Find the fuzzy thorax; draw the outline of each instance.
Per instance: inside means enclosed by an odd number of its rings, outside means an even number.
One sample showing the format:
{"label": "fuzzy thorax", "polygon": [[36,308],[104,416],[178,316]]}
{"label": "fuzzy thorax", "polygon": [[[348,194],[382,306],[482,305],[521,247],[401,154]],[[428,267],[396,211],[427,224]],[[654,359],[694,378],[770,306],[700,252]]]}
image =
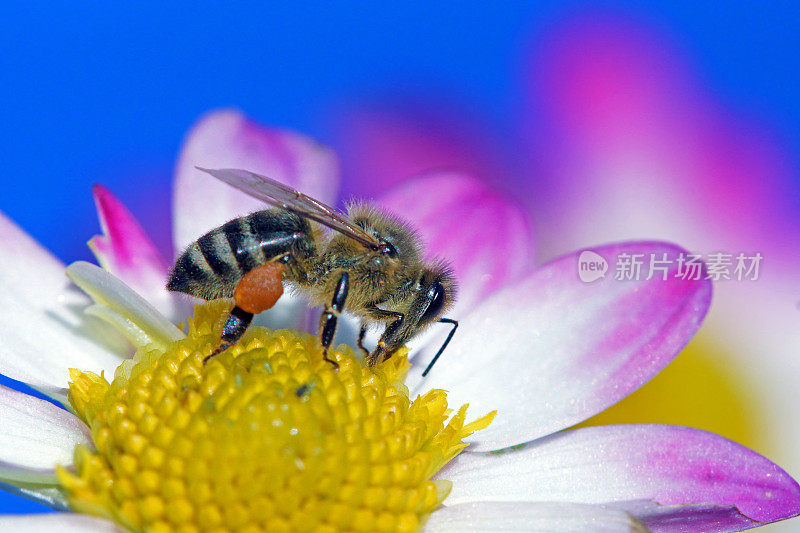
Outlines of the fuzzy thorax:
{"label": "fuzzy thorax", "polygon": [[494,413],[465,425],[466,405],[450,419],[444,391],[434,389],[410,402],[403,380],[409,367],[405,348],[377,367],[364,367],[350,348],[340,347],[329,354],[339,369],[323,361],[316,337],[300,333],[252,328],[240,342],[203,366],[202,359],[215,347],[226,308],[220,302],[198,307],[187,338],[163,348],[145,347],[118,369],[111,383],[101,376],[73,369],[69,395],[72,408],[90,427],[95,449],[80,446],[75,450],[76,471],[59,468],[59,479],[74,511],[106,517],[133,531],[262,531],[418,531],[449,492],[450,482],[430,478],[466,446],[461,439],[491,423]]}

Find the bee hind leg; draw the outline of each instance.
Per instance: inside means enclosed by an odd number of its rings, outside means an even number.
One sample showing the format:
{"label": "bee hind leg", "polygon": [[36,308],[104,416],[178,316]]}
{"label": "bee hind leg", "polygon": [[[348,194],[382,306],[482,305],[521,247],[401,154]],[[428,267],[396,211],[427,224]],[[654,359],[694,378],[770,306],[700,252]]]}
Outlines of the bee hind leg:
{"label": "bee hind leg", "polygon": [[323,359],[333,365],[336,370],[339,366],[338,363],[327,357],[327,353],[335,335],[337,325],[338,317],[344,309],[345,302],[349,288],[349,276],[347,272],[342,272],[334,293],[331,304],[326,305],[325,311],[321,314],[319,333],[322,349]]}
{"label": "bee hind leg", "polygon": [[252,321],[254,315],[274,306],[283,293],[282,283],[284,270],[284,264],[290,256],[286,255],[273,262],[269,262],[250,270],[238,283],[234,293],[235,306],[228,316],[223,327],[219,346],[208,356],[203,360],[204,364],[209,360],[234,344],[243,336]]}
{"label": "bee hind leg", "polygon": [[242,337],[252,321],[254,314],[246,311],[236,305],[229,314],[223,327],[219,346],[209,355],[203,359],[203,364],[215,356],[221,353],[234,344]]}

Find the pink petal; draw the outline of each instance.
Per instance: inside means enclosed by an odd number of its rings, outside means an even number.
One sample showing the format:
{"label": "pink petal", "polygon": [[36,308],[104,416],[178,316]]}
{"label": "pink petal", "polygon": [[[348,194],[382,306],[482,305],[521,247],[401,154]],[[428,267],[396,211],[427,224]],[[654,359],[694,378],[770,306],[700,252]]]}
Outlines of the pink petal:
{"label": "pink petal", "polygon": [[179,303],[166,289],[167,265],[160,253],[139,223],[122,202],[103,186],[98,184],[92,189],[103,234],[94,237],[89,241],[89,245],[102,267],[122,281],[158,308],[165,315],[177,320],[185,317],[186,310],[179,307]]}
{"label": "pink petal", "polygon": [[587,505],[559,502],[478,502],[445,506],[435,511],[425,525],[424,531],[440,533],[450,532],[455,533],[486,531],[494,532],[499,531],[564,533],[583,531],[590,531],[598,533],[645,532],[644,526],[624,511],[609,508],[599,505]]}
{"label": "pink petal", "polygon": [[252,121],[236,110],[222,110],[209,113],[197,122],[187,136],[177,165],[173,207],[175,248],[178,253],[207,231],[229,220],[268,207],[264,203],[228,186],[196,168],[239,168],[266,175],[326,203],[333,203],[338,189],[338,162],[333,153],[327,148],[308,138],[292,132],[267,128]]}
{"label": "pink petal", "polygon": [[[522,448],[497,454],[463,453],[437,475],[454,483],[446,504],[480,501],[567,501],[579,503],[606,503],[629,511],[649,525],[668,527],[670,512],[685,524],[700,523],[708,516],[716,516],[721,522],[706,531],[728,531],[735,525],[771,522],[800,514],[800,487],[787,473],[764,457],[723,437],[698,429],[651,424],[591,427],[564,432],[533,442]],[[694,508],[659,509],[653,505],[644,504],[643,499],[662,506],[699,505]],[[743,517],[735,515],[731,509],[709,509],[710,505],[736,507]]]}
{"label": "pink petal", "polygon": [[483,298],[500,287],[516,280],[532,268],[533,238],[530,223],[522,209],[514,203],[493,192],[483,182],[459,172],[437,172],[406,181],[387,192],[376,203],[412,223],[418,230],[430,258],[435,257],[445,258],[452,263],[459,286],[457,306],[450,314],[459,317],[467,310],[471,309]]}
{"label": "pink petal", "polygon": [[[705,252],[758,250],[772,258],[773,271],[785,257],[800,261],[800,250],[784,244],[800,239],[796,206],[798,175],[792,151],[766,126],[738,116],[707,87],[694,70],[684,48],[655,28],[618,18],[585,16],[570,20],[555,29],[542,48],[546,50],[531,67],[530,93],[543,106],[532,119],[541,142],[534,149],[549,166],[544,175],[551,177],[553,189],[541,206],[549,231],[543,236],[558,254],[566,246],[580,246],[598,239],[627,239],[645,234],[651,238],[673,239]],[[550,127],[542,135],[542,116]]]}
{"label": "pink petal", "polygon": [[695,504],[662,506],[650,501],[642,501],[624,502],[624,509],[636,517],[647,526],[648,530],[657,533],[683,533],[689,531],[716,532],[735,532],[762,526],[765,523],[752,520],[743,515],[734,505],[709,505]]}
{"label": "pink petal", "polygon": [[25,382],[47,394],[67,385],[69,368],[79,368],[96,372],[112,372],[128,353],[127,343],[109,327],[93,318],[84,316],[82,311],[91,301],[69,282],[65,274],[65,266],[0,212],[0,241],[6,249],[14,252],[0,254],[0,352],[0,373],[16,380]]}
{"label": "pink petal", "polygon": [[346,195],[374,195],[411,177],[423,173],[445,169],[459,170],[484,178],[507,182],[510,173],[504,169],[502,151],[508,144],[507,134],[501,143],[492,138],[489,128],[475,120],[475,109],[463,110],[442,102],[432,102],[427,95],[424,100],[407,101],[389,106],[375,106],[342,113],[337,130],[344,171],[348,178],[345,191]]}
{"label": "pink petal", "polygon": [[[578,278],[578,252],[557,259],[541,267],[523,281],[497,292],[464,319],[450,346],[419,389],[442,388],[450,391],[448,402],[454,405],[470,403],[472,412],[483,413],[498,409],[498,414],[491,426],[474,437],[474,450],[493,450],[533,440],[578,423],[612,405],[638,388],[669,363],[696,331],[709,306],[711,294],[711,282],[686,280],[676,276],[677,258],[684,251],[670,244],[644,242],[609,245],[593,249],[610,264],[605,277],[586,284]],[[639,281],[619,281],[613,278],[618,256],[624,253],[641,256],[646,262],[652,256],[660,260],[665,253],[669,263],[666,281],[659,276],[647,281],[647,265]]]}

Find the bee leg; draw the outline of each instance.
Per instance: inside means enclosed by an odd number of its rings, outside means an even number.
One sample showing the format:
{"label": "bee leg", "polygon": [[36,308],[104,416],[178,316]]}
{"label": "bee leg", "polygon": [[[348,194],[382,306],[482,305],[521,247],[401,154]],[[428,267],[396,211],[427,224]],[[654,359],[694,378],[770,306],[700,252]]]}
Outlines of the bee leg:
{"label": "bee leg", "polygon": [[387,326],[380,338],[377,345],[371,354],[367,357],[367,362],[370,367],[376,365],[387,359],[402,345],[403,339],[400,338],[399,333],[403,325],[406,316],[402,313],[382,310],[376,308],[373,312],[378,311],[381,316],[393,319]]}
{"label": "bee leg", "polygon": [[328,350],[334,338],[339,314],[344,310],[345,302],[349,288],[349,274],[343,271],[338,282],[330,305],[326,305],[325,311],[322,314],[320,320],[320,340],[323,351],[323,359],[332,364],[337,370],[340,365],[327,357]]}
{"label": "bee leg", "polygon": [[360,329],[357,341],[357,347],[364,353],[365,357],[368,357],[370,353],[368,349],[364,347],[363,343],[367,330],[366,325],[365,327],[362,322]]}
{"label": "bee leg", "polygon": [[213,357],[224,351],[239,340],[244,334],[255,315],[274,306],[283,293],[282,283],[284,269],[288,254],[273,262],[269,262],[252,269],[244,275],[237,285],[234,294],[235,306],[229,315],[223,327],[220,344],[212,353],[203,360],[204,364]]}
{"label": "bee leg", "polygon": [[203,359],[203,364],[215,356],[224,351],[239,340],[244,334],[254,317],[253,313],[245,311],[236,305],[232,310],[227,318],[222,330],[220,345],[209,355]]}

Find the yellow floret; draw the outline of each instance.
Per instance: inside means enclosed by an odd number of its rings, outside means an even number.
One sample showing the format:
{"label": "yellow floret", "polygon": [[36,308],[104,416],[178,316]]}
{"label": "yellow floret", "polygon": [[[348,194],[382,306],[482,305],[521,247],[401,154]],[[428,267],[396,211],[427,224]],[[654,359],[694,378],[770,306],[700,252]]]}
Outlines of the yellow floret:
{"label": "yellow floret", "polygon": [[110,384],[103,376],[72,370],[69,397],[73,409],[91,428],[95,449],[80,446],[75,450],[76,472],[59,469],[59,478],[74,510],[111,519],[133,531],[418,531],[450,491],[450,482],[430,478],[466,446],[461,439],[489,425],[494,412],[465,426],[466,405],[450,419],[444,391],[434,389],[411,402],[403,382],[409,367],[405,349],[375,368],[365,367],[348,347],[340,346],[328,355],[339,364],[338,370],[322,359],[317,337],[294,331],[251,328],[242,341],[203,365],[202,360],[217,344],[226,304],[218,302],[198,307],[187,337],[163,349],[139,349],[134,358],[118,368]]}

